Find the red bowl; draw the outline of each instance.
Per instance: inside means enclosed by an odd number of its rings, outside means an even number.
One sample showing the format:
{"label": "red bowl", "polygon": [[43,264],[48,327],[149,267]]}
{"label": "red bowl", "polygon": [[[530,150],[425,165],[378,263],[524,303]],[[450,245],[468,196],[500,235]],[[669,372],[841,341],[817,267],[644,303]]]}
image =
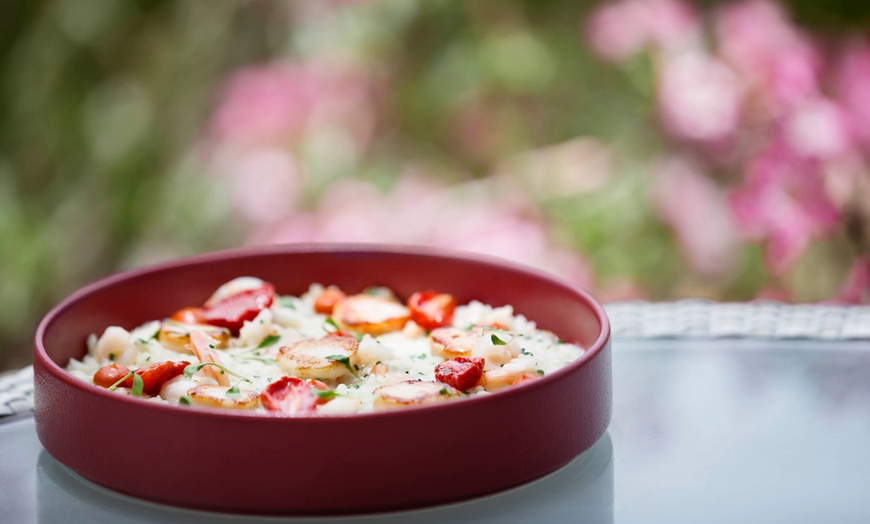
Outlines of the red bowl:
{"label": "red bowl", "polygon": [[[539,272],[489,258],[387,246],[305,245],[240,250],[210,254],[112,276],[83,288],[59,304],[41,322],[35,336],[34,370],[36,431],[43,446],[56,459],[88,480],[123,493],[162,503],[209,510],[260,514],[311,515],[360,513],[406,509],[476,497],[531,481],[562,467],[601,438],[610,421],[612,401],[610,330],[604,310],[588,294]],[[257,276],[275,284],[281,294],[301,294],[313,282],[336,285],[354,293],[372,285],[388,285],[402,298],[419,289],[433,288],[454,294],[460,304],[475,299],[494,305],[508,305],[563,338],[588,349],[577,361],[536,381],[495,394],[409,410],[316,418],[274,418],[243,413],[195,410],[123,397],[80,381],[63,371],[69,360],[86,354],[86,338],[112,324],[131,328],[185,306],[201,303],[222,283],[241,275]]]}

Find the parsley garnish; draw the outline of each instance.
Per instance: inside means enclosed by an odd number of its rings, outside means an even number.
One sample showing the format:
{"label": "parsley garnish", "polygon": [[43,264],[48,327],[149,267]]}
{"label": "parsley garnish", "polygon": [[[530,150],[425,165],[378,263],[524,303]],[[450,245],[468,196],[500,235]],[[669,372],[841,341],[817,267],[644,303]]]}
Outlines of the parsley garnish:
{"label": "parsley garnish", "polygon": [[280,335],[269,335],[264,338],[259,344],[256,349],[264,348],[275,344],[281,338]]}
{"label": "parsley garnish", "polygon": [[355,378],[359,378],[359,376],[352,366],[350,362],[350,357],[343,355],[331,355],[326,357],[326,359],[331,361],[338,362],[344,365],[351,373]]}
{"label": "parsley garnish", "polygon": [[[328,317],[324,320],[324,324],[323,328],[325,332],[331,333],[336,331],[340,331],[340,328],[336,322],[332,317]],[[333,329],[328,329],[327,326],[331,327]]]}
{"label": "parsley garnish", "polygon": [[540,375],[544,375],[545,374],[544,370],[540,369],[537,369],[537,373]]}
{"label": "parsley garnish", "polygon": [[107,389],[112,391],[116,390],[118,386],[119,386],[123,383],[130,378],[135,375],[135,371],[130,371],[130,372],[120,379],[113,384],[108,388]]}
{"label": "parsley garnish", "polygon": [[179,398],[179,404],[182,405],[192,405],[192,401],[189,397],[185,396],[183,396]]}
{"label": "parsley garnish", "polygon": [[334,390],[325,390],[313,389],[312,392],[313,394],[323,400],[329,400],[334,399],[337,395]]}
{"label": "parsley garnish", "polygon": [[443,387],[439,392],[439,394],[444,395],[448,395],[449,397],[450,393],[449,390],[445,387]]}
{"label": "parsley garnish", "polygon": [[199,371],[206,366],[214,366],[220,369],[222,374],[227,373],[240,379],[250,383],[250,380],[220,365],[213,362],[204,362],[197,364],[191,364],[185,367],[183,374],[185,379],[191,379],[195,373]]}
{"label": "parsley garnish", "polygon": [[235,385],[233,386],[227,390],[226,394],[225,394],[228,399],[238,399],[240,396],[240,390],[238,386],[239,385]]}
{"label": "parsley garnish", "polygon": [[495,345],[505,345],[508,343],[501,339],[493,333],[491,336],[491,340],[494,346]]}
{"label": "parsley garnish", "polygon": [[144,387],[144,382],[141,376],[137,373],[133,373],[133,385],[131,390],[132,396],[138,397],[142,395]]}

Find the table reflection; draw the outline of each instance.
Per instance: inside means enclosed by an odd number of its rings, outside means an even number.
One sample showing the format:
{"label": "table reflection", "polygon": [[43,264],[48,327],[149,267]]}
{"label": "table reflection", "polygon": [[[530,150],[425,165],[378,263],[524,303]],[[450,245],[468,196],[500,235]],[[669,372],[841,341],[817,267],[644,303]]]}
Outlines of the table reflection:
{"label": "table reflection", "polygon": [[613,523],[614,507],[613,448],[609,434],[605,434],[596,444],[565,467],[541,479],[514,489],[469,501],[421,510],[363,516],[332,518],[287,518],[225,515],[182,509],[148,502],[116,493],[87,481],[60,464],[43,450],[37,460],[37,493],[39,522],[85,521],[96,523],[198,523],[207,520],[211,522],[244,523],[284,522],[328,524],[332,522],[352,523],[397,523],[412,522],[426,524],[457,522],[566,522]]}

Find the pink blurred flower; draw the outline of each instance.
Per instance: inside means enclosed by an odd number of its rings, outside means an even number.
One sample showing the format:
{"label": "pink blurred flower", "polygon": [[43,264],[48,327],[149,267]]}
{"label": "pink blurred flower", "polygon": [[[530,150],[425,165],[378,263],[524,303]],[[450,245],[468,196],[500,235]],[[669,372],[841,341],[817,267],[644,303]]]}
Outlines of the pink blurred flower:
{"label": "pink blurred flower", "polygon": [[792,112],[785,117],[784,128],[784,138],[791,149],[802,156],[824,160],[832,159],[847,153],[851,146],[850,133],[846,116],[843,110],[836,104],[830,100],[823,98],[811,98],[797,105]]}
{"label": "pink blurred flower", "polygon": [[211,119],[210,128],[213,135],[220,140],[251,142],[278,142],[300,134],[308,119],[317,95],[316,82],[310,71],[300,66],[282,63],[250,66],[237,71],[227,81]]}
{"label": "pink blurred flower", "polygon": [[295,140],[315,126],[323,123],[338,122],[353,131],[354,136],[363,143],[367,140],[374,124],[373,97],[371,81],[367,73],[354,65],[327,62],[305,63],[274,62],[265,64],[249,66],[236,71],[227,81],[221,92],[209,125],[211,136],[219,142],[242,144],[266,144],[283,145]]}
{"label": "pink blurred flower", "polygon": [[856,136],[866,151],[870,151],[870,44],[867,40],[853,41],[843,53],[839,62],[833,79],[835,91],[850,118],[850,123]]}
{"label": "pink blurred flower", "polygon": [[495,256],[547,270],[588,289],[592,282],[591,270],[579,254],[551,245],[546,221],[536,214],[522,195],[507,194],[487,183],[475,183],[456,186],[444,186],[417,176],[403,177],[390,192],[386,193],[363,181],[348,179],[335,183],[313,211],[307,214],[294,213],[275,223],[265,224],[253,232],[249,241],[254,244],[315,241],[322,242],[354,242],[411,244],[467,251]]}
{"label": "pink blurred flower", "polygon": [[818,93],[818,79],[822,66],[822,57],[816,46],[807,35],[792,24],[779,3],[767,0],[748,0],[727,4],[716,13],[714,21],[719,53],[741,75],[760,96],[764,107],[775,115],[799,101]]}
{"label": "pink blurred flower", "polygon": [[296,204],[302,191],[302,180],[299,168],[293,156],[284,150],[271,148],[261,148],[246,151],[234,157],[226,155],[218,169],[219,177],[226,181],[232,205],[239,214],[251,221],[258,222],[270,221],[284,214]]}
{"label": "pink blurred flower", "polygon": [[824,182],[816,162],[800,158],[782,144],[775,144],[750,162],[745,185],[730,194],[730,205],[738,224],[748,236],[767,241],[766,259],[775,272],[782,272],[789,269],[810,243],[811,239],[829,232],[838,224],[839,213],[825,194]]}
{"label": "pink blurred flower", "polygon": [[739,123],[742,93],[738,79],[726,65],[713,56],[698,52],[689,52],[665,59],[660,75],[658,97],[660,113],[664,126],[678,138],[709,142],[722,141],[732,136],[736,131]]}
{"label": "pink blurred flower", "polygon": [[678,0],[621,0],[613,2],[605,2],[596,7],[586,20],[584,31],[591,48],[600,56],[610,61],[621,61],[648,47],[655,47],[666,50],[681,47],[698,36],[699,24],[697,15],[691,4]]}
{"label": "pink blurred flower", "polygon": [[673,230],[690,266],[704,277],[722,277],[732,268],[737,244],[737,236],[725,195],[707,174],[702,172],[690,162],[681,158],[671,158],[661,164],[657,170],[656,183],[654,196],[658,213]]}

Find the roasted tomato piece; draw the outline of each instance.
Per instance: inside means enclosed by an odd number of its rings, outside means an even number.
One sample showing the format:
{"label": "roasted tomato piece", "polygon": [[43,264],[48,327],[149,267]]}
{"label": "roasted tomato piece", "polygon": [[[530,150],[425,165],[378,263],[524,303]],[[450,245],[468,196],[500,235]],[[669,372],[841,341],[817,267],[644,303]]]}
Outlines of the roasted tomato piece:
{"label": "roasted tomato piece", "polygon": [[113,363],[99,369],[95,374],[93,378],[93,383],[98,386],[105,388],[109,388],[127,375],[128,375],[130,371],[127,367]]}
{"label": "roasted tomato piece", "polygon": [[[166,361],[146,366],[135,371],[143,380],[143,393],[153,396],[158,394],[162,385],[167,381],[182,374],[187,366],[192,363],[185,361],[174,362],[172,361]],[[133,378],[130,377],[122,385],[125,387],[133,387]]]}
{"label": "roasted tomato piece", "polygon": [[260,403],[266,410],[283,413],[291,416],[313,414],[317,404],[323,403],[321,397],[315,395],[312,389],[326,390],[330,389],[325,383],[318,381],[307,381],[294,377],[285,376],[266,386],[260,394]]}
{"label": "roasted tomato piece", "polygon": [[410,311],[411,320],[422,327],[429,330],[450,325],[452,324],[454,311],[456,306],[456,299],[451,295],[430,290],[415,293],[408,299],[407,304]]}
{"label": "roasted tomato piece", "polygon": [[224,298],[215,303],[202,307],[202,321],[208,324],[226,328],[235,334],[239,332],[245,321],[251,321],[258,315],[260,311],[271,306],[275,295],[275,287],[271,284],[265,283],[258,288],[249,289]]}
{"label": "roasted tomato piece", "polygon": [[186,324],[200,324],[204,323],[202,308],[190,307],[186,307],[177,311],[170,316],[170,319],[174,321]]}
{"label": "roasted tomato piece", "polygon": [[485,363],[485,359],[480,357],[457,357],[438,364],[435,369],[435,377],[437,381],[459,390],[465,391],[477,386],[482,376]]}
{"label": "roasted tomato piece", "polygon": [[315,298],[314,309],[316,313],[328,315],[332,314],[336,303],[345,298],[347,295],[336,286],[330,286],[326,288]]}

